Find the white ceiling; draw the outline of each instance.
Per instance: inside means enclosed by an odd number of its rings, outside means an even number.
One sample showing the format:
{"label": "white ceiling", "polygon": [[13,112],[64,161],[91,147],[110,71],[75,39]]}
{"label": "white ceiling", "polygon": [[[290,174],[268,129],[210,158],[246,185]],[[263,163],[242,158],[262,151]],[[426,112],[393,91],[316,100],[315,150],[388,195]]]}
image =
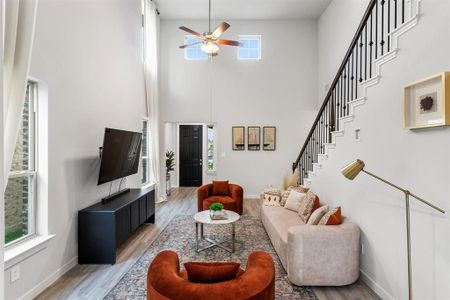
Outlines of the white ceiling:
{"label": "white ceiling", "polygon": [[[233,19],[244,20],[281,19],[317,19],[328,6],[331,0],[212,0],[212,19],[221,20]],[[208,0],[156,0],[161,19],[208,19]]]}

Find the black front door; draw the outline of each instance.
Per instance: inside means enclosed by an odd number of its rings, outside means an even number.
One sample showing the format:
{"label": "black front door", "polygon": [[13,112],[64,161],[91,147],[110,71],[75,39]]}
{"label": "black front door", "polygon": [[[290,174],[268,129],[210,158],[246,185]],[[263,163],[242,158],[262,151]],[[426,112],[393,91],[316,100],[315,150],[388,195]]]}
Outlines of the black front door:
{"label": "black front door", "polygon": [[202,186],[202,125],[180,125],[180,153],[180,162],[179,166],[180,170],[180,179],[179,186]]}

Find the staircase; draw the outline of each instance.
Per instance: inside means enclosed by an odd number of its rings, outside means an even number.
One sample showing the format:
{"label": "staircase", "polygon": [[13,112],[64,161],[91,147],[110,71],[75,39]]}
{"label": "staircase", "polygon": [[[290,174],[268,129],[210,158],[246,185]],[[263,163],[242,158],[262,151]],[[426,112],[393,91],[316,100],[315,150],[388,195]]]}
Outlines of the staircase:
{"label": "staircase", "polygon": [[330,149],[336,148],[338,138],[345,135],[345,124],[353,121],[356,107],[363,105],[367,102],[367,89],[381,82],[381,66],[396,57],[398,50],[399,37],[418,24],[419,16],[420,0],[371,0],[341,65],[333,81],[302,148],[292,167],[293,172],[298,170],[300,177],[300,184],[309,186],[314,178],[316,169],[321,168],[330,153]]}

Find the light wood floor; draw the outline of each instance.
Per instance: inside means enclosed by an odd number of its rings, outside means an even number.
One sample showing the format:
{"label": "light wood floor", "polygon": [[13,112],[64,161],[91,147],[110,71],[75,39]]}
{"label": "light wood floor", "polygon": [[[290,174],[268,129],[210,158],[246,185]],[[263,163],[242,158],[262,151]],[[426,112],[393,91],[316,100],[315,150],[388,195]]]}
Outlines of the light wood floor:
{"label": "light wood floor", "polygon": [[[128,271],[138,258],[142,255],[152,242],[161,232],[165,228],[175,215],[182,214],[194,214],[196,211],[196,197],[195,188],[178,188],[172,190],[172,194],[166,202],[156,205],[156,224],[150,224],[141,226],[134,235],[127,240],[118,250],[117,255],[117,262],[114,266],[108,265],[78,265],[74,267],[38,296],[36,299],[102,299],[118,282],[123,275]],[[327,287],[313,288],[316,294],[320,300],[369,299],[380,299],[363,283],[360,281],[352,285],[343,287]],[[244,214],[254,215],[259,213],[259,206],[260,204],[258,200],[246,200],[244,203]]]}

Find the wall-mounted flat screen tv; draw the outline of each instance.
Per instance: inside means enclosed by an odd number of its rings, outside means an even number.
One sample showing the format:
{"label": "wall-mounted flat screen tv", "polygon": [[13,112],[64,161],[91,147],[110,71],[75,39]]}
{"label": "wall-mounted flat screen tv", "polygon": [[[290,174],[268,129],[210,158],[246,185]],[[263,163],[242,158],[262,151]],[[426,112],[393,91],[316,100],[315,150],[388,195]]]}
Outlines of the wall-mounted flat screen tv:
{"label": "wall-mounted flat screen tv", "polygon": [[105,131],[101,158],[100,173],[99,171],[98,185],[108,182],[134,174],[138,172],[142,133],[108,128],[106,128]]}

